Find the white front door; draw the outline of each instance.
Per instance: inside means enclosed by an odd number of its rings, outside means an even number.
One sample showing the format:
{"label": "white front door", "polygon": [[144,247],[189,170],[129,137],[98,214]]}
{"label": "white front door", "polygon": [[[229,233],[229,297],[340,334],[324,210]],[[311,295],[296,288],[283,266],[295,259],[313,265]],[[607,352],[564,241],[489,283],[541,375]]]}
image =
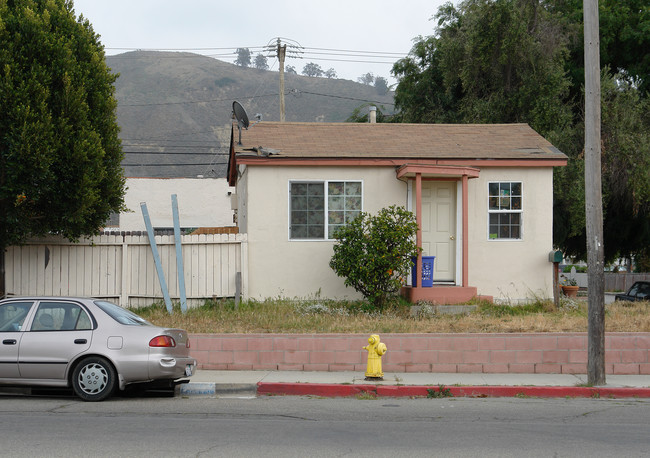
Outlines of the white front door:
{"label": "white front door", "polygon": [[422,181],[422,234],[423,256],[435,256],[433,280],[437,282],[455,282],[456,262],[456,182],[448,181]]}

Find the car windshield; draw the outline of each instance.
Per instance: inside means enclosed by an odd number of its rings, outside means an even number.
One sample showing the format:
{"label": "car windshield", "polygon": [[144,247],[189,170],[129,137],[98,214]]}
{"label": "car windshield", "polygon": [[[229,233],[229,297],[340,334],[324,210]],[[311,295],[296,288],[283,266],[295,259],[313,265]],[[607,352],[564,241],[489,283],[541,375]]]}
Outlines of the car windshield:
{"label": "car windshield", "polygon": [[141,326],[146,325],[152,325],[152,324],[132,312],[112,303],[105,301],[93,301],[97,306],[112,318],[118,322],[125,325],[137,325]]}

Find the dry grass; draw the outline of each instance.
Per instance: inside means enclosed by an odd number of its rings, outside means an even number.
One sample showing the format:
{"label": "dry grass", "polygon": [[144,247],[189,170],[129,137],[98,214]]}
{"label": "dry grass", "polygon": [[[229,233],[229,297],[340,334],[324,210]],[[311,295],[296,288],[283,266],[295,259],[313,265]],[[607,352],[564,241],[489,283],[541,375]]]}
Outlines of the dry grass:
{"label": "dry grass", "polygon": [[[400,304],[380,314],[367,311],[368,305],[362,302],[304,301],[271,300],[263,302],[249,302],[241,304],[236,310],[232,301],[212,302],[201,307],[191,308],[184,316],[177,307],[172,315],[168,314],[163,304],[157,304],[134,311],[158,326],[183,328],[193,333],[417,333],[504,333],[537,332],[587,332],[587,307],[585,301],[564,300],[560,310],[553,310],[552,302],[540,301],[524,306],[497,306],[479,302],[476,312],[460,315],[440,315],[423,313],[418,317],[412,317],[408,304]],[[606,332],[650,332],[650,303],[616,303],[606,306]]]}

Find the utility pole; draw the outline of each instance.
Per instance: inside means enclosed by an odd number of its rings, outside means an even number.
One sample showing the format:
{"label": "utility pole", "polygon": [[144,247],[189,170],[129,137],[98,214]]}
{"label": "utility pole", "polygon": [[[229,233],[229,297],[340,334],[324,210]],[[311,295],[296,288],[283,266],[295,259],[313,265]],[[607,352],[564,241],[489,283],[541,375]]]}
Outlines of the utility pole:
{"label": "utility pole", "polygon": [[280,122],[285,122],[285,103],[284,74],[284,65],[286,53],[286,44],[282,45],[279,37],[277,40],[277,56],[279,60],[279,85],[280,107]]}
{"label": "utility pole", "polygon": [[583,0],[584,39],[585,89],[585,199],[588,275],[588,361],[587,365],[588,383],[593,386],[606,385],[605,367],[604,261],[603,226],[601,168],[601,127],[599,41],[599,27],[598,0]]}

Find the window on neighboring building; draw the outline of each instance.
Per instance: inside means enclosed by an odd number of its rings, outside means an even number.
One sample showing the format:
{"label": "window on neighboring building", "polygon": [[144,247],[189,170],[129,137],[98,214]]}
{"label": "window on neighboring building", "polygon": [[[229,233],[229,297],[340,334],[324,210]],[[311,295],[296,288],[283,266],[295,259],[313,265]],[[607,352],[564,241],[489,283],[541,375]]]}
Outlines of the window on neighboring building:
{"label": "window on neighboring building", "polygon": [[362,183],[358,181],[320,181],[316,182],[290,182],[290,239],[333,239],[335,231],[351,221],[359,215],[362,210]]}
{"label": "window on neighboring building", "polygon": [[522,182],[489,182],[488,187],[488,229],[489,239],[522,239]]}

